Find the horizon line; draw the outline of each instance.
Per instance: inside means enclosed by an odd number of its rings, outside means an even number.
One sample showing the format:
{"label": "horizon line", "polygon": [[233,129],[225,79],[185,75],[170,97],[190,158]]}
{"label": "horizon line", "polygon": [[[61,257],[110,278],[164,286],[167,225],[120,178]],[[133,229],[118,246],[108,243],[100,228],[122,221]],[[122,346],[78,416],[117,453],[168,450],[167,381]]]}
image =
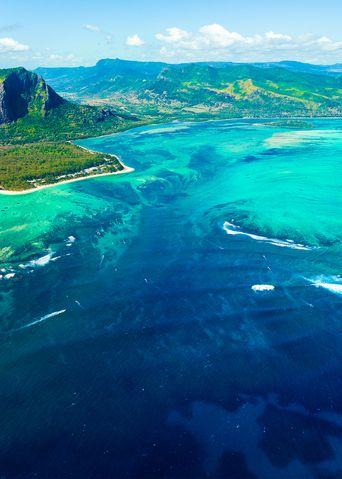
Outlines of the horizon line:
{"label": "horizon line", "polygon": [[[35,67],[32,71],[42,68],[56,69],[61,68],[91,68],[98,65],[102,61],[118,61],[130,63],[148,63],[168,65],[197,65],[201,64],[204,65],[216,64],[239,65],[273,65],[290,63],[306,65],[311,65],[317,67],[327,67],[342,66],[342,62],[330,63],[325,64],[321,63],[314,63],[288,59],[286,60],[258,61],[237,61],[215,60],[211,61],[209,60],[169,62],[154,60],[136,60],[117,57],[116,58],[106,57],[98,60],[93,64],[89,65],[59,66],[46,66],[42,65]],[[11,69],[10,67],[2,69]],[[27,68],[22,66],[22,68],[28,69]],[[12,68],[19,68],[19,66]]]}

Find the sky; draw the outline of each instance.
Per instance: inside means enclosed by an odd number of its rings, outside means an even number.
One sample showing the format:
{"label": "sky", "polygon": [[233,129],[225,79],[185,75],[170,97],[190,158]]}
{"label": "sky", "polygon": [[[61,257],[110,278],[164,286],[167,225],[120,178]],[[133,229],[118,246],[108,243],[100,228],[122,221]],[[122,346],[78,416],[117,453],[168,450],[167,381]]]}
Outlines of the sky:
{"label": "sky", "polygon": [[191,61],[225,61],[246,62],[292,60],[321,64],[342,63],[342,0],[133,0],[0,0],[0,68],[20,65],[31,69],[40,66],[93,66],[100,58],[118,58],[147,61],[163,61],[171,63]]}

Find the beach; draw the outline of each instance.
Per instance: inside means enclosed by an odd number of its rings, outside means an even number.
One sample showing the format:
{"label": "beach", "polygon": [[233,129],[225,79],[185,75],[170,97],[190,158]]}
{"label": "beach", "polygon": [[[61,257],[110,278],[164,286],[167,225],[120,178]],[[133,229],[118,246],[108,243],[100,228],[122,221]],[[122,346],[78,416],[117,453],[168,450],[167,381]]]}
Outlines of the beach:
{"label": "beach", "polygon": [[[0,195],[24,195],[33,193],[43,189],[59,186],[61,185],[94,178],[115,175],[129,173],[134,171],[134,168],[129,167],[124,164],[117,156],[112,154],[108,154],[108,155],[116,158],[123,167],[123,169],[119,171],[103,173],[96,174],[92,175],[82,176],[75,178],[71,178],[66,180],[58,181],[54,183],[38,186],[37,187],[24,190],[13,191],[11,190],[0,190]],[[86,148],[82,146],[76,145],[81,148],[88,151],[93,154],[97,153],[92,150]]]}

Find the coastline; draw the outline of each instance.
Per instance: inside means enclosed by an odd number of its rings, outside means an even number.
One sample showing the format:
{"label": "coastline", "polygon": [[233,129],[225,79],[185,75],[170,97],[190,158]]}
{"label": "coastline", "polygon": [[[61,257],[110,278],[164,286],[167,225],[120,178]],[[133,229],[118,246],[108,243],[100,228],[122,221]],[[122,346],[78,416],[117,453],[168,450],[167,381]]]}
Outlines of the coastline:
{"label": "coastline", "polygon": [[[37,187],[24,190],[13,191],[9,190],[0,190],[0,195],[14,196],[30,194],[44,189],[55,187],[65,184],[101,177],[108,176],[124,174],[134,172],[134,168],[129,167],[122,162],[116,155],[112,154],[108,154],[108,156],[115,157],[120,164],[122,165],[123,169],[115,172],[100,173],[92,175],[82,176],[76,178],[72,178],[67,180],[57,181],[59,182],[39,186]],[[77,145],[79,147],[90,152],[90,153],[95,154],[96,152],[85,147]]]}
{"label": "coastline", "polygon": [[[342,119],[340,116],[329,116],[324,117],[318,116],[317,117],[313,116],[309,117],[247,117],[225,118],[221,118],[205,119],[197,121],[191,120],[171,120],[167,122],[164,121],[147,123],[118,131],[98,136],[97,138],[107,137],[126,132],[142,127],[160,126],[162,124],[171,125],[177,123],[190,123],[199,124],[205,122],[240,121],[238,120],[247,121],[245,120],[251,121],[264,120],[268,121],[287,120],[309,120]],[[117,155],[108,153],[106,155],[115,157],[123,167],[123,169],[119,171],[108,173],[103,173],[75,178],[54,183],[40,186],[31,189],[14,191],[8,190],[0,190],[0,195],[5,195],[12,196],[30,194],[43,189],[50,188],[69,183],[105,176],[115,175],[129,173],[135,171],[134,168],[129,167],[123,163]],[[78,144],[71,140],[66,140],[67,142],[75,145],[82,149],[86,150],[90,153],[94,154],[97,152]]]}

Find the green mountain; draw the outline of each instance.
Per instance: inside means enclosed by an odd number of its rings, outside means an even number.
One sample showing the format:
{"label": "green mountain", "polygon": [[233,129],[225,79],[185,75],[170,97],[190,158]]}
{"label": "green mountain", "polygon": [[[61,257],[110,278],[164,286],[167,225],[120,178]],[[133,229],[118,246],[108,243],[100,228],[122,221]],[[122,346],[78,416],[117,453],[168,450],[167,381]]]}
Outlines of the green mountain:
{"label": "green mountain", "polygon": [[62,68],[42,68],[38,70],[59,93],[74,100],[99,105],[112,105],[122,111],[129,111],[144,117],[179,118],[245,117],[333,116],[342,114],[342,77],[339,73],[340,66],[324,67],[293,62],[255,64],[201,63],[172,65],[164,63],[123,61],[124,60],[100,60],[94,67]]}
{"label": "green mountain", "polygon": [[62,181],[71,180],[96,174],[113,173],[124,169],[116,156],[87,151],[65,140],[114,132],[136,124],[131,116],[118,114],[111,109],[71,103],[60,96],[46,83],[42,77],[23,68],[0,70],[0,189],[9,190],[31,189]]}
{"label": "green mountain", "polygon": [[[41,75],[20,68],[0,70],[0,189],[25,189],[94,174],[111,173],[123,168],[117,158],[85,151],[65,140],[110,133],[144,123],[177,119],[198,120],[212,118],[247,117],[283,117],[342,116],[342,76],[332,74],[333,69],[338,70],[339,66],[320,68],[292,62],[281,64],[258,64],[202,63],[171,65],[163,63],[122,61],[109,59],[98,62],[94,67],[39,69],[46,77],[46,82]],[[295,127],[294,123],[288,124],[282,120],[278,125]]]}
{"label": "green mountain", "polygon": [[47,140],[51,141],[71,139],[80,137],[110,133],[126,127],[133,118],[129,115],[121,115],[111,109],[71,103],[60,96],[49,86],[41,76],[21,68],[0,70],[0,144],[9,144]]}
{"label": "green mountain", "polygon": [[17,69],[0,70],[0,124],[10,122],[26,116],[28,113],[45,117],[49,111],[63,104],[64,100],[50,88],[40,76],[31,73],[22,68],[15,68]]}
{"label": "green mountain", "polygon": [[342,76],[342,64],[326,65],[319,65],[311,64],[295,61],[281,61],[277,62],[256,63],[253,65],[263,68],[282,67],[291,71],[305,73],[319,74],[321,75]]}

